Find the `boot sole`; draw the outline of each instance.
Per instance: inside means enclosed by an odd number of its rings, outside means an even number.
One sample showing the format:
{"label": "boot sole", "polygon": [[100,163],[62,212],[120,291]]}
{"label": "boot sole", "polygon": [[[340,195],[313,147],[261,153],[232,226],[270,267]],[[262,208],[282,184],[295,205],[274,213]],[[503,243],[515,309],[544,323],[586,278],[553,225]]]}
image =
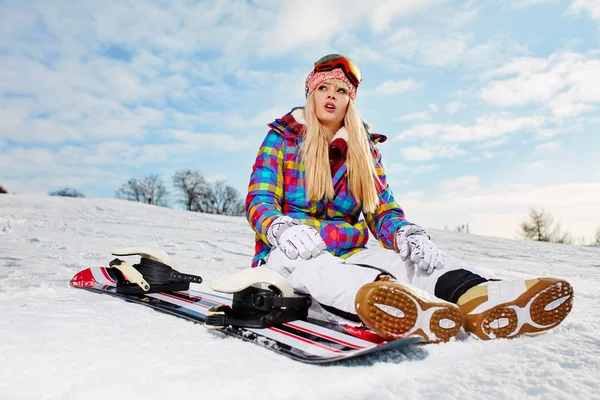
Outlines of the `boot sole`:
{"label": "boot sole", "polygon": [[357,294],[355,304],[357,314],[364,324],[384,339],[389,340],[414,335],[422,336],[427,342],[446,342],[457,335],[462,325],[462,318],[458,306],[441,301],[434,301],[425,298],[409,288],[396,282],[382,281],[377,281],[363,286]]}
{"label": "boot sole", "polygon": [[484,340],[499,338],[512,338],[524,334],[533,334],[540,333],[555,327],[563,321],[572,309],[573,299],[573,289],[567,281],[549,278],[540,278],[539,281],[521,295],[516,300],[497,305],[479,314],[465,316],[465,328],[472,333]]}

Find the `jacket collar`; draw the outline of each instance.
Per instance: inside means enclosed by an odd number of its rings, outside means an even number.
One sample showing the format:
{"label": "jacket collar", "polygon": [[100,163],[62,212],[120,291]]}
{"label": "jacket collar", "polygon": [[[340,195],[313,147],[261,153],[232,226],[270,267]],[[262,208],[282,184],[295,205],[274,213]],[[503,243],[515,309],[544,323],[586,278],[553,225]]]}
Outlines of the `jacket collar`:
{"label": "jacket collar", "polygon": [[[286,139],[291,139],[297,141],[304,136],[304,125],[305,121],[304,114],[304,108],[300,107],[295,107],[289,113],[267,125],[272,129],[276,131]],[[385,135],[374,133],[369,133],[372,143],[383,143],[388,139]],[[348,133],[343,126],[336,134],[332,140],[333,141],[339,138],[343,138],[347,143],[348,137]],[[369,126],[363,122],[368,132]]]}

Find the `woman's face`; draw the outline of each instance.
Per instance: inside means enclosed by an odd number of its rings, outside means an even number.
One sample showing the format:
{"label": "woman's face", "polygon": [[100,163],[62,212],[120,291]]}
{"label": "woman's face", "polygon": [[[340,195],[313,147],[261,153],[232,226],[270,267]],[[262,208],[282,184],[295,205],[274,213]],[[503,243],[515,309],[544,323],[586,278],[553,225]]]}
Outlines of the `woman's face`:
{"label": "woman's face", "polygon": [[320,123],[331,131],[335,132],[340,129],[343,124],[343,120],[345,116],[350,99],[349,94],[347,89],[333,82],[326,81],[315,89],[314,94],[315,107],[317,117]]}

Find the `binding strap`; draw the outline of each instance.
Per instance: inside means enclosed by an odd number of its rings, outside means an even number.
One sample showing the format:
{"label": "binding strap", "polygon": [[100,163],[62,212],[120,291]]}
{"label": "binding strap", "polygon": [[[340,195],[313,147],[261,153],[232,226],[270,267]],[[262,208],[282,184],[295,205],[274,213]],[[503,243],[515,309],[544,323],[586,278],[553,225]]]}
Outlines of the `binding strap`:
{"label": "binding strap", "polygon": [[211,307],[206,314],[205,327],[219,329],[230,325],[243,327],[262,328],[294,320],[306,318],[311,302],[311,297],[307,296],[289,297],[282,297],[272,291],[253,287],[249,287],[239,292],[234,293],[232,306],[223,305]]}
{"label": "binding strap", "polygon": [[146,292],[150,289],[150,285],[144,278],[142,274],[130,264],[124,261],[116,259],[109,263],[110,267],[113,268],[118,269],[128,281],[137,284],[142,290]]}
{"label": "binding strap", "polygon": [[150,284],[162,284],[177,281],[184,281],[194,283],[202,283],[202,278],[198,276],[178,272],[168,265],[158,261],[142,257],[140,263],[133,265],[147,280]]}
{"label": "binding strap", "polygon": [[[178,288],[170,290],[187,290],[190,282],[195,283],[201,283],[203,279],[199,276],[191,275],[178,272],[168,265],[158,261],[142,257],[140,263],[132,265],[119,259],[115,259],[109,263],[110,267],[117,269],[122,273],[126,281],[134,283],[144,292],[150,293],[158,291],[168,290],[166,285],[181,283],[187,285],[181,286],[175,286]],[[117,286],[118,291],[126,287],[127,282],[122,282],[122,284]],[[128,287],[127,292],[136,292]]]}

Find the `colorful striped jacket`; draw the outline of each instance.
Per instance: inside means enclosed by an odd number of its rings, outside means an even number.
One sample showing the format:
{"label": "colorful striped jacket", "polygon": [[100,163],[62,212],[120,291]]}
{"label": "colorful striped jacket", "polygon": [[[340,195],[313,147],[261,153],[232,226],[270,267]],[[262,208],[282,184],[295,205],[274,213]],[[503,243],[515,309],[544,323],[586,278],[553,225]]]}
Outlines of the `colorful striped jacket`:
{"label": "colorful striped jacket", "polygon": [[305,127],[294,118],[300,112],[303,117],[303,110],[298,108],[269,124],[270,129],[260,148],[251,175],[246,202],[246,216],[256,235],[255,255],[252,262],[253,268],[270,253],[270,245],[267,238],[267,229],[274,219],[283,215],[287,215],[317,229],[327,245],[327,250],[334,255],[344,258],[364,249],[369,238],[368,228],[384,248],[395,249],[395,233],[398,228],[408,223],[401,208],[396,202],[386,182],[386,178],[381,162],[381,156],[374,144],[386,141],[385,135],[371,134],[371,147],[373,158],[379,178],[382,183],[378,190],[381,203],[374,213],[364,213],[364,221],[361,217],[362,207],[348,192],[347,169],[343,164],[332,177],[335,191],[334,199],[328,200],[307,200],[303,184],[305,167],[300,157],[300,147]]}

